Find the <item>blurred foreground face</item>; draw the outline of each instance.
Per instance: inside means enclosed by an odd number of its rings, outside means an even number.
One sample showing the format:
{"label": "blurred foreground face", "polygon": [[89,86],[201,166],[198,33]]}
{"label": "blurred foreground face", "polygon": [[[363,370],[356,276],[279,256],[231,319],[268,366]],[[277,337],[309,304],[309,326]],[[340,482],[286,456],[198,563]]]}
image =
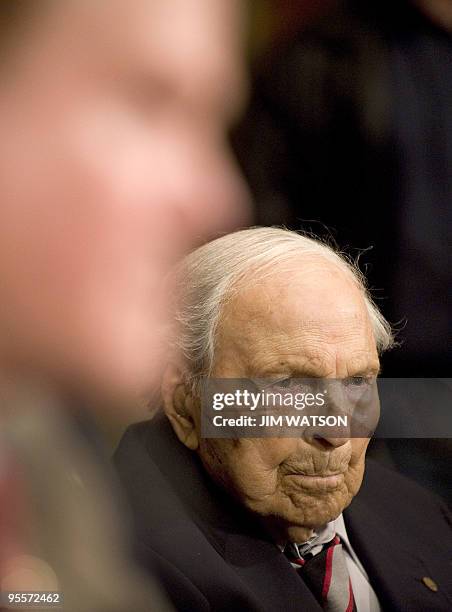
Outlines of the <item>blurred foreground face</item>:
{"label": "blurred foreground face", "polygon": [[42,4],[41,12],[8,50],[0,65],[0,274],[2,306],[0,312],[0,367],[37,371],[57,380],[109,392],[129,393],[155,370],[155,353],[168,308],[158,286],[170,266],[200,238],[240,222],[244,191],[226,148],[224,130],[240,103],[243,85],[239,62],[239,23],[236,3],[229,0],[69,0]]}
{"label": "blurred foreground face", "polygon": [[[345,384],[365,385],[375,378],[379,365],[374,336],[362,294],[343,271],[320,258],[317,262],[301,262],[291,274],[272,275],[242,291],[226,305],[219,328],[213,374],[213,378],[255,378],[264,377],[279,380],[291,377],[313,377],[343,379]],[[313,530],[336,518],[359,491],[363,475],[368,438],[322,438],[319,427],[317,437],[291,438],[201,439],[198,425],[198,452],[209,473],[246,507],[261,517],[276,541],[306,542]]]}

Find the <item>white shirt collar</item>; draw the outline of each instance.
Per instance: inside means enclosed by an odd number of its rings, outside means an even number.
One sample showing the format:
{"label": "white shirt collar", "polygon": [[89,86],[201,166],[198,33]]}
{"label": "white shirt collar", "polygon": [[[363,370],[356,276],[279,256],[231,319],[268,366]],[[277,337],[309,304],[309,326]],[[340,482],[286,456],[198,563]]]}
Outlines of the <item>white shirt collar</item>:
{"label": "white shirt collar", "polygon": [[[352,548],[349,541],[342,512],[337,518],[316,530],[314,532],[310,538],[305,543],[291,543],[294,547],[294,552],[298,552],[301,557],[309,552],[316,554],[324,544],[332,540],[335,534],[339,536],[345,548],[352,552]],[[284,550],[284,546],[280,546],[280,550]]]}

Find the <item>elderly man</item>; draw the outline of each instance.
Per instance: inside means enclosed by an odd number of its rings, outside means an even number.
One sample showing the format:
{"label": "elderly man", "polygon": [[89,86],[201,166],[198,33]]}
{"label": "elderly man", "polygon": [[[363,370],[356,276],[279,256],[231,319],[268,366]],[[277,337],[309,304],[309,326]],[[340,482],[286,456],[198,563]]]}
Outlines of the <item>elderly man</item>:
{"label": "elderly man", "polygon": [[295,437],[204,438],[202,431],[201,380],[323,378],[360,386],[374,381],[379,369],[379,354],[392,344],[390,328],[367,294],[362,277],[349,263],[324,244],[289,231],[271,228],[254,228],[227,235],[196,250],[182,262],[176,274],[181,293],[177,313],[176,343],[185,355],[168,366],[161,388],[165,414],[129,429],[116,454],[117,464],[129,495],[137,527],[138,554],[144,566],[158,574],[178,610],[360,610],[450,610],[452,605],[450,518],[437,500],[413,483],[364,458],[369,439],[318,433]]}

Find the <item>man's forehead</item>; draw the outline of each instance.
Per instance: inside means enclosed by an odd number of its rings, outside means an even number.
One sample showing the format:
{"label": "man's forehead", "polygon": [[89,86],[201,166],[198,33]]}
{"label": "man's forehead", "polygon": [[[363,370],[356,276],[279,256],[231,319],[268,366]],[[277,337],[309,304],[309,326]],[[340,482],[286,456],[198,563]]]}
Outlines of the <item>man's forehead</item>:
{"label": "man's forehead", "polygon": [[[180,70],[197,67],[201,73],[210,71],[212,76],[223,72],[226,78],[228,71],[235,72],[240,64],[242,39],[242,12],[237,0],[134,0],[133,4],[122,0],[98,0],[94,2],[86,0],[71,0],[54,6],[55,10],[49,11],[49,19],[42,19],[44,27],[48,26],[56,37],[67,42],[66,48],[70,49],[79,45],[88,52],[101,54],[102,50],[120,66],[129,62],[141,62],[143,67],[162,68]],[[186,75],[196,82],[198,72],[194,70]]]}
{"label": "man's forehead", "polygon": [[363,293],[349,273],[328,262],[322,261],[299,270],[295,265],[292,270],[275,271],[260,278],[251,277],[240,284],[226,305],[223,313],[225,320],[232,318],[262,322],[275,327],[296,324],[305,329],[310,329],[328,324],[332,326],[339,325],[349,317],[365,323],[368,316]]}
{"label": "man's forehead", "polygon": [[305,363],[311,370],[315,370],[321,362],[345,359],[363,363],[372,360],[378,368],[374,340],[367,310],[362,293],[342,271],[337,275],[333,269],[332,276],[328,272],[310,277],[297,272],[289,277],[274,275],[241,290],[225,305],[218,332],[218,357],[227,355],[227,359],[237,358],[257,364],[263,368],[276,363],[295,369]]}
{"label": "man's forehead", "polygon": [[245,79],[242,58],[242,43],[241,10],[236,0],[136,0],[131,4],[118,0],[114,0],[114,10],[110,7],[108,14],[98,8],[96,21],[99,36],[105,39],[107,55],[117,66],[136,71],[136,76],[141,77],[144,85],[155,80],[163,89],[174,90],[173,94],[195,105],[203,101],[204,105],[221,114],[235,113],[242,106],[245,89]]}

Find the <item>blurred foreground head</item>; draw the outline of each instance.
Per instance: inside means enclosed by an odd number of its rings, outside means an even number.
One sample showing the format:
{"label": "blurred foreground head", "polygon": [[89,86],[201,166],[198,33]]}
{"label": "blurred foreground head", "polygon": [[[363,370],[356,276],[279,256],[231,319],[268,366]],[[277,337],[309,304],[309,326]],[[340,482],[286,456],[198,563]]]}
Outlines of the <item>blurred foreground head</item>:
{"label": "blurred foreground head", "polygon": [[240,107],[244,90],[241,65],[239,2],[226,0],[76,0],[28,2],[3,0],[0,5],[0,36],[2,56],[0,67],[0,274],[2,305],[0,312],[0,371],[37,374],[58,383],[120,395],[129,394],[154,371],[159,336],[166,321],[166,301],[160,289],[161,279],[175,260],[202,238],[243,221],[242,206],[245,194],[226,145],[225,131]]}

